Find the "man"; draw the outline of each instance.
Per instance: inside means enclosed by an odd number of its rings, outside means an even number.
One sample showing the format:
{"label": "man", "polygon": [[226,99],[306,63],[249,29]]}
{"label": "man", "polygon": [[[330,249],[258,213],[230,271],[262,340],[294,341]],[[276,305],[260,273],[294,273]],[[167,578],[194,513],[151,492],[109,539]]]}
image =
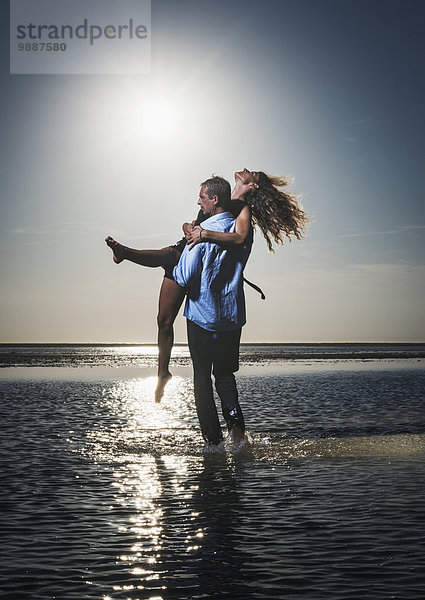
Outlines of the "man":
{"label": "man", "polygon": [[[239,368],[239,349],[241,330],[246,321],[245,303],[243,288],[243,271],[251,250],[252,229],[244,244],[230,248],[213,243],[200,243],[190,248],[186,246],[178,264],[173,271],[175,281],[186,289],[187,297],[184,315],[187,319],[188,342],[194,369],[194,388],[196,408],[203,436],[207,446],[215,446],[223,441],[222,433],[213,394],[211,369],[215,378],[215,387],[220,398],[223,415],[235,446],[244,440],[245,425],[243,416],[238,400],[238,394],[234,374]],[[221,177],[214,176],[201,184],[198,203],[204,215],[208,217],[201,225],[210,231],[233,232],[235,228],[235,219],[229,211],[231,193],[230,184]]]}

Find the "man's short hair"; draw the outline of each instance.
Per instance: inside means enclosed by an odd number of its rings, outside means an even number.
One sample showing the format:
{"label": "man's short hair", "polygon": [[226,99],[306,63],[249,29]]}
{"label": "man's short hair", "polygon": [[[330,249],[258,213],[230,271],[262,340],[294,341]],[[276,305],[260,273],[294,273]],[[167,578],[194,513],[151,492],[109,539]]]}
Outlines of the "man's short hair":
{"label": "man's short hair", "polygon": [[228,181],[221,177],[213,174],[212,177],[201,183],[201,186],[205,186],[208,197],[211,198],[216,195],[218,199],[218,206],[219,206],[226,210],[229,208],[231,199],[231,189],[230,184]]}

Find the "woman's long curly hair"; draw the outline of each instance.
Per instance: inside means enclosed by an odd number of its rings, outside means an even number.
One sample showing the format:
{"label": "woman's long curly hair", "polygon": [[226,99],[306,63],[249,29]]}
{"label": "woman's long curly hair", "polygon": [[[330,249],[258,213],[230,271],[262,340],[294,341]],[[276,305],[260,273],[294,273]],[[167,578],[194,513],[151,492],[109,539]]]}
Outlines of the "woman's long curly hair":
{"label": "woman's long curly hair", "polygon": [[253,226],[259,227],[267,243],[268,249],[273,252],[272,242],[284,245],[286,237],[291,242],[291,236],[301,239],[310,220],[309,216],[300,206],[298,196],[283,189],[293,182],[291,178],[267,175],[263,172],[259,172],[258,188],[248,195],[247,202],[251,206]]}

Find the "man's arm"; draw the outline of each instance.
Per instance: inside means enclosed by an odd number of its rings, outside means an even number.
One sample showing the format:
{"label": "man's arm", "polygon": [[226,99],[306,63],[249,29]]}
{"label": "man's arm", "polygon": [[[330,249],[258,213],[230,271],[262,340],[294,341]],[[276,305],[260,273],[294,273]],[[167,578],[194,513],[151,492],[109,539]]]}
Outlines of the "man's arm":
{"label": "man's arm", "polygon": [[202,259],[204,252],[204,246],[199,245],[190,253],[187,246],[184,250],[177,265],[173,270],[173,276],[177,284],[183,287],[189,287],[193,280],[200,276],[202,269]]}

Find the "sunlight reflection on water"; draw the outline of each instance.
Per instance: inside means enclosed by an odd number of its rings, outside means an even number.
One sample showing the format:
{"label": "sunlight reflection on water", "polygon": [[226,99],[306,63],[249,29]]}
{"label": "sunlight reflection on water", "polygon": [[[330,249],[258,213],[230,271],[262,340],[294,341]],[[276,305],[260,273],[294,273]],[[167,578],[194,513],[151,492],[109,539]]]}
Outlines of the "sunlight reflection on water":
{"label": "sunlight reflection on water", "polygon": [[192,379],[176,369],[161,404],[154,404],[155,374],[135,369],[127,378],[111,367],[107,378],[81,376],[82,369],[73,369],[74,378],[48,376],[0,382],[5,396],[0,447],[5,467],[0,495],[7,519],[1,567],[11,573],[3,597],[25,598],[30,585],[37,590],[35,598],[136,600],[204,598],[242,600],[269,600],[275,598],[373,600],[386,600],[390,597],[421,598],[423,551],[423,477],[425,445],[423,410],[424,373],[418,369],[334,370],[304,364],[293,369],[288,362],[271,378],[267,365],[240,371],[238,385],[252,443],[239,453],[226,446],[219,452],[204,455],[194,404]]}
{"label": "sunlight reflection on water", "polygon": [[[251,464],[263,464],[267,471],[271,465],[283,466],[296,477],[302,476],[302,469],[296,461],[335,461],[384,458],[419,457],[425,454],[425,434],[403,434],[316,438],[254,433],[250,436],[250,444],[243,453],[235,455],[226,450],[213,456],[202,455],[199,430],[194,412],[192,383],[190,379],[176,376],[168,384],[163,402],[157,405],[153,400],[157,377],[149,377],[112,381],[105,387],[102,402],[110,420],[100,423],[86,432],[87,445],[79,450],[94,462],[105,461],[115,465],[112,475],[111,517],[109,523],[118,551],[115,557],[123,582],[115,581],[111,598],[124,598],[127,592],[130,598],[152,598],[159,592],[172,599],[170,577],[179,583],[186,581],[189,590],[191,580],[197,580],[196,587],[199,591],[200,569],[220,568],[230,582],[234,567],[245,564],[256,573],[248,554],[235,549],[239,517],[235,516],[244,504],[237,491],[237,475]],[[274,395],[264,415],[267,421],[274,422],[279,400],[275,391],[270,390]],[[240,579],[235,581],[235,597],[249,598],[249,591]],[[271,511],[285,503],[285,496],[271,498],[266,495],[263,499],[266,507],[271,501]],[[240,378],[240,387],[246,398],[252,388],[252,379]],[[294,494],[288,479],[286,493],[291,504]],[[221,537],[227,540],[229,548],[219,550]],[[248,490],[248,503],[255,490],[251,483]],[[349,501],[355,504],[361,501],[355,493]],[[266,484],[257,471],[260,489]],[[222,550],[224,563],[213,562],[219,560]],[[188,561],[183,567],[185,554]]]}

